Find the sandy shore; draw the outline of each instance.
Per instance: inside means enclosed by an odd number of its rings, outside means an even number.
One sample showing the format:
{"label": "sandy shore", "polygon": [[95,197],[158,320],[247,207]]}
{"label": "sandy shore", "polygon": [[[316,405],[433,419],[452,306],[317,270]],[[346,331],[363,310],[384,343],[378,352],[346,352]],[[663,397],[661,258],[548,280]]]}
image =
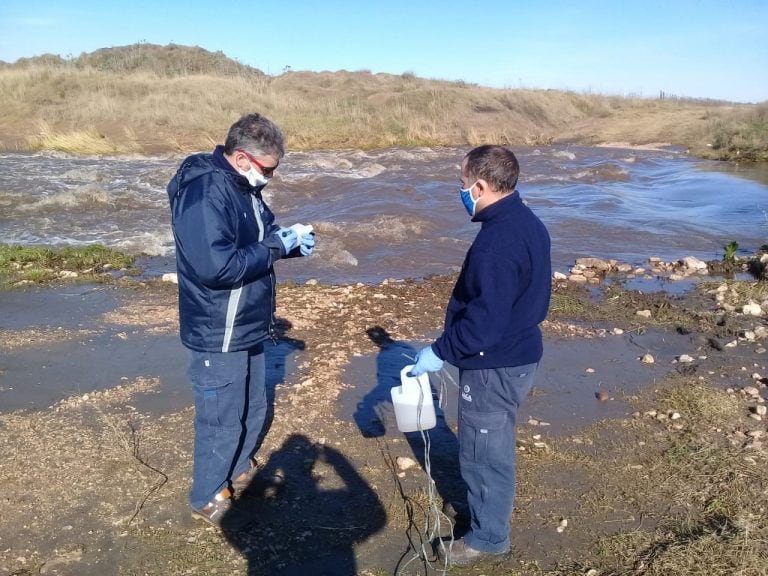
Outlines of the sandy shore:
{"label": "sandy shore", "polygon": [[[392,281],[376,286],[281,285],[278,295],[283,338],[268,354],[273,414],[259,457],[265,475],[280,471],[286,478],[285,490],[275,496],[255,482],[237,504],[255,520],[246,531],[218,531],[191,521],[186,504],[191,472],[192,411],[184,374],[186,359],[177,338],[175,285],[127,280],[108,285],[59,287],[5,293],[0,300],[2,363],[0,367],[0,478],[5,506],[0,534],[0,574],[425,574],[432,557],[418,558],[425,525],[433,529],[422,441],[397,434],[390,412],[377,404],[406,355],[438,331],[453,279],[435,278],[423,283]],[[716,297],[719,284],[735,299],[755,298],[761,287],[753,282],[712,282],[679,296],[623,290],[618,282],[589,289],[564,280],[556,282],[552,312],[545,326],[546,350],[536,387],[521,411],[518,437],[519,487],[512,526],[513,554],[481,567],[484,574],[714,574],[765,574],[768,554],[766,450],[762,446],[765,360],[760,318],[723,310]],[[461,494],[455,451],[455,394],[446,382],[448,406],[435,431],[431,459],[436,505]],[[708,572],[696,571],[711,556]]]}

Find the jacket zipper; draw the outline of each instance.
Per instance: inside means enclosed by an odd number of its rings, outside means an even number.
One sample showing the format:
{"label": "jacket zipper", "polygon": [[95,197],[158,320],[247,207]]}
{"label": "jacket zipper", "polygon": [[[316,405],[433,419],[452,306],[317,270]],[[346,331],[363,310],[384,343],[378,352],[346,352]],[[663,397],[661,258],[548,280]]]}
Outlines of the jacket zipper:
{"label": "jacket zipper", "polygon": [[[276,326],[276,317],[275,313],[276,303],[276,276],[275,278],[274,267],[270,273],[271,299],[270,319],[268,329],[268,334],[274,345],[277,345],[278,340]],[[252,205],[258,227],[258,238],[259,242],[264,241],[265,231],[263,222],[261,218],[260,201],[258,197],[252,194]]]}

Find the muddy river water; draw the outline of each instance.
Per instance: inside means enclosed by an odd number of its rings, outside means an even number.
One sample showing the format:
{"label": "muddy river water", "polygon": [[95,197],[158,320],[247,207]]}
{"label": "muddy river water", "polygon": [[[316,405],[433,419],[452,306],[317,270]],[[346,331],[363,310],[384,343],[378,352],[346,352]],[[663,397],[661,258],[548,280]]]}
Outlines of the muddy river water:
{"label": "muddy river water", "polygon": [[[768,167],[746,167],[692,159],[679,149],[641,150],[618,148],[564,146],[514,149],[522,165],[518,191],[549,227],[553,242],[553,263],[562,272],[579,256],[612,257],[640,265],[651,255],[673,260],[689,254],[705,259],[722,258],[724,245],[735,239],[745,253],[754,251],[764,242],[768,226]],[[374,151],[297,152],[288,154],[265,194],[281,224],[311,223],[317,232],[318,244],[312,260],[280,262],[280,279],[301,281],[314,277],[327,283],[377,282],[385,278],[417,278],[456,271],[476,231],[459,201],[458,168],[465,149],[423,148]],[[151,275],[175,269],[165,187],[183,157],[76,157],[54,154],[4,154],[0,154],[0,243],[60,245],[98,242],[133,253],[153,256],[141,261]]]}

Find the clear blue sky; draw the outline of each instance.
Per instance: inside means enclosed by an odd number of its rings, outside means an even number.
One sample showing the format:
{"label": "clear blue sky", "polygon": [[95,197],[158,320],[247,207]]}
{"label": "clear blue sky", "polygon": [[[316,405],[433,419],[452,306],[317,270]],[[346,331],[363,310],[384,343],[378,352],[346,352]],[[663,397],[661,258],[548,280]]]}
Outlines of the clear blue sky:
{"label": "clear blue sky", "polygon": [[269,2],[235,2],[208,0],[0,0],[0,59],[10,63],[19,58],[51,53],[67,57],[101,48],[137,43],[197,45],[226,55],[271,74],[280,74],[287,65],[294,70],[366,70],[393,73],[411,72],[422,77],[464,81],[498,87],[554,88],[606,94],[655,96],[662,90],[671,94],[749,102],[768,100],[768,0],[543,0],[346,0],[273,0]]}

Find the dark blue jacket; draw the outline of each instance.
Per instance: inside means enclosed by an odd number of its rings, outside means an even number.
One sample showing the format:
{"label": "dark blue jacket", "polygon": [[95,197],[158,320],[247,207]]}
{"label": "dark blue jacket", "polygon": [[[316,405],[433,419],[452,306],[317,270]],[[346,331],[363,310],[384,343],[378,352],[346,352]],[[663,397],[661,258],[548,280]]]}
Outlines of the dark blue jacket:
{"label": "dark blue jacket", "polygon": [[467,254],[447,308],[444,332],[431,347],[439,357],[460,368],[475,369],[509,367],[538,362],[542,355],[542,337],[539,325],[545,318],[548,310],[551,285],[550,240],[546,227],[522,201],[517,191],[480,211],[472,220],[483,224]]}
{"label": "dark blue jacket", "polygon": [[258,192],[228,164],[220,146],[211,154],[196,154],[185,159],[167,187],[171,208],[172,226],[175,240],[179,293],[180,335],[184,346],[198,351],[229,352],[248,350],[269,337],[274,329],[275,291],[274,262],[286,255],[279,237],[274,235],[278,228],[274,221],[274,216]]}

